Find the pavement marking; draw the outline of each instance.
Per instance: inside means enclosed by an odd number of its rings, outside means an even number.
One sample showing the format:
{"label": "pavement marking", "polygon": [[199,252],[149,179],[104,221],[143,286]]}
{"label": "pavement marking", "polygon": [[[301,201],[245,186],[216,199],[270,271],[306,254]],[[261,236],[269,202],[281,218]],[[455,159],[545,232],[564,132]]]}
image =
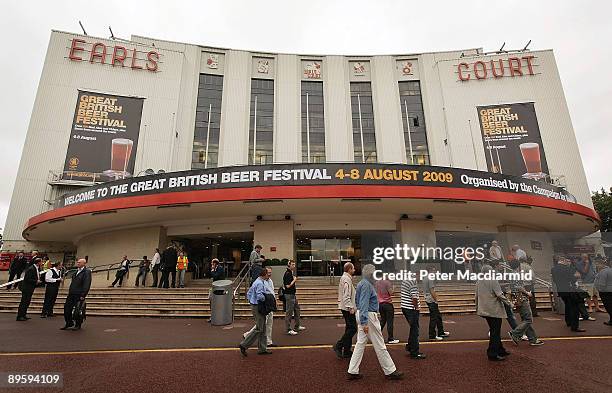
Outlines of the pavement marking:
{"label": "pavement marking", "polygon": [[116,332],[120,329],[105,329],[104,332]]}
{"label": "pavement marking", "polygon": [[[69,351],[45,352],[14,352],[0,353],[0,357],[18,356],[69,355],[100,354],[144,353],[161,353],[184,352],[209,352],[232,351],[238,351],[238,347],[220,347],[218,348],[182,348],[138,349],[108,350]],[[562,341],[585,340],[601,340],[612,339],[612,336],[571,336],[567,337],[541,337],[546,341]],[[451,344],[474,343],[488,343],[489,339],[475,339],[471,340],[456,340],[452,341],[420,342],[420,345],[440,345]],[[319,344],[315,345],[307,345],[281,346],[273,348],[276,350],[301,349],[330,349],[333,344]],[[386,344],[390,347],[404,346],[405,342],[398,344]],[[511,340],[501,340],[506,342]],[[366,346],[371,347],[371,343]]]}

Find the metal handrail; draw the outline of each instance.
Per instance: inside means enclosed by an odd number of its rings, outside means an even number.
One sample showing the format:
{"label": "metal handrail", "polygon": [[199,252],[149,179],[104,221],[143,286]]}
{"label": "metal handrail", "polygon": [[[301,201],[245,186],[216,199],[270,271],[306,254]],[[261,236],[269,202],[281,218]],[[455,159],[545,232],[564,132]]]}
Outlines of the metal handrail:
{"label": "metal handrail", "polygon": [[[244,282],[246,283],[246,278],[250,276],[250,274],[252,266],[249,264],[247,264],[248,268],[245,273],[240,279],[233,292],[233,299],[237,299],[237,297],[236,296],[241,284]],[[236,279],[238,279],[239,275]],[[245,268],[241,269],[244,270],[244,269]]]}
{"label": "metal handrail", "polygon": [[244,270],[248,268],[250,271],[250,265],[248,261],[245,264],[238,273],[236,277],[232,283],[233,287],[235,285],[237,280],[239,280],[241,275],[244,271]]}

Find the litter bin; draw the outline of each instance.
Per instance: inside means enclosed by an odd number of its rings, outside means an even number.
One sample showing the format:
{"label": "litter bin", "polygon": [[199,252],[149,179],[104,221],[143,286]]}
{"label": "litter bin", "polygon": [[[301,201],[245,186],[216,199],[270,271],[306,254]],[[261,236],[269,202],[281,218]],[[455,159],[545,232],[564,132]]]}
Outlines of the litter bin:
{"label": "litter bin", "polygon": [[210,295],[211,317],[211,324],[215,326],[226,325],[231,324],[233,320],[232,309],[232,280],[219,280],[212,283],[212,287]]}

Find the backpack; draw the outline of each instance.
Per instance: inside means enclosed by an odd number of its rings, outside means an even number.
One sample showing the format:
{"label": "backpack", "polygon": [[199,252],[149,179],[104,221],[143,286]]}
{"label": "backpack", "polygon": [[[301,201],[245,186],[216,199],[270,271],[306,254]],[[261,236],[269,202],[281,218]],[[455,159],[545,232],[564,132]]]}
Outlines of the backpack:
{"label": "backpack", "polygon": [[283,286],[280,286],[278,290],[278,299],[283,302],[285,302],[285,297],[284,290]]}

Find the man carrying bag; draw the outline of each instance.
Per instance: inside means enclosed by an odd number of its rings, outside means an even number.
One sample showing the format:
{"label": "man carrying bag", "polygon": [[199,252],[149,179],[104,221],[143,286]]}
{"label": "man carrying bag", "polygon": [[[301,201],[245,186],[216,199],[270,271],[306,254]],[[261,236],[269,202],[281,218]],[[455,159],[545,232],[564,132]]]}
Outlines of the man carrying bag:
{"label": "man carrying bag", "polygon": [[[85,299],[91,287],[91,271],[86,266],[87,261],[83,258],[82,258],[77,261],[78,270],[73,277],[65,303],[64,310],[65,326],[60,329],[63,330],[79,330],[83,321],[85,313]],[[75,319],[75,311],[77,316]]]}

